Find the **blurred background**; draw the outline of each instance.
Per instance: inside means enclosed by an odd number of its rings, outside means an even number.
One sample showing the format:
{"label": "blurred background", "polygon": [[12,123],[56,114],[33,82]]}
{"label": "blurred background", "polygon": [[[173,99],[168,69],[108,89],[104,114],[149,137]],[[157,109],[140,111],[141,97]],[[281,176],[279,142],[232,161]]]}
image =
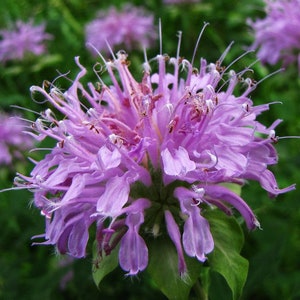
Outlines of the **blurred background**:
{"label": "blurred background", "polygon": [[[153,282],[144,274],[132,279],[124,277],[124,273],[120,268],[105,278],[99,290],[94,284],[91,271],[93,262],[92,256],[88,255],[85,259],[75,261],[64,257],[58,257],[52,246],[32,246],[31,237],[44,232],[44,219],[31,203],[32,196],[30,192],[23,190],[0,193],[0,299],[140,299],[166,299],[156,288]],[[29,54],[20,59],[0,60],[0,112],[7,114],[18,113],[31,120],[35,120],[36,116],[34,112],[45,110],[46,106],[32,99],[28,88],[33,85],[42,85],[44,80],[52,81],[61,73],[68,73],[69,78],[74,78],[79,70],[74,62],[74,56],[80,56],[81,63],[90,71],[86,79],[93,82],[98,81],[91,69],[100,57],[96,57],[86,45],[86,26],[96,18],[99,11],[103,11],[102,16],[107,15],[110,8],[122,9],[127,2],[116,0],[112,0],[107,4],[98,0],[30,0],[1,0],[0,21],[0,30],[11,30],[16,21],[30,22],[35,25],[44,24],[48,36],[45,40],[46,50],[42,55]],[[265,191],[256,183],[250,182],[243,188],[242,196],[254,210],[263,228],[249,233],[245,228],[245,244],[242,255],[250,262],[248,279],[242,296],[243,300],[263,300],[300,299],[300,219],[299,190],[280,195],[275,199],[270,199]],[[205,30],[196,54],[195,66],[201,57],[215,63],[233,40],[234,44],[224,60],[224,65],[228,65],[247,50],[254,41],[253,32],[247,23],[248,19],[254,20],[265,17],[264,5],[262,1],[224,0],[180,1],[183,3],[168,3],[161,0],[130,1],[132,6],[142,7],[153,19],[154,30],[158,33],[158,23],[161,18],[163,37],[163,54],[176,55],[178,41],[177,30],[183,32],[180,54],[188,59],[192,58],[198,36],[205,21],[210,24]],[[254,105],[278,101],[282,103],[272,105],[269,111],[260,116],[260,121],[269,127],[275,119],[284,119],[275,132],[279,136],[299,136],[300,129],[299,80],[298,64],[294,63],[286,67],[284,71],[271,76],[262,82],[251,95]],[[300,181],[300,139],[283,139],[276,145],[279,155],[279,163],[272,168],[281,188]],[[25,156],[13,158],[12,162],[0,165],[0,189],[12,187],[16,171],[28,175],[33,165]],[[128,52],[132,71],[140,77],[144,54],[140,46],[127,50],[124,45],[113,46],[114,50],[124,49]],[[280,68],[281,62],[271,66],[258,62],[252,66],[254,79],[258,81]],[[242,70],[257,59],[255,53],[250,53],[234,64],[234,70]],[[148,58],[154,57],[160,51],[159,39],[153,39],[147,47]],[[211,299],[230,299],[230,292],[219,294],[217,286],[211,288]],[[41,153],[35,152],[29,156],[38,158]],[[220,277],[220,286],[225,284]],[[25,107],[26,111],[15,106]]]}

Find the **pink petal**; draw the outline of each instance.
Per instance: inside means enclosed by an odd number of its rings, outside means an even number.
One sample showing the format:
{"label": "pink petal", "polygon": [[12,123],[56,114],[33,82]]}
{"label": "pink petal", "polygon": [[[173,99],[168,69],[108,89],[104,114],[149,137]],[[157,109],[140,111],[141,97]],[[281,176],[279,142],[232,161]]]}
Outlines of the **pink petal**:
{"label": "pink petal", "polygon": [[169,175],[179,176],[184,175],[190,171],[191,171],[195,170],[196,166],[195,161],[194,163],[191,159],[190,161],[189,155],[186,149],[180,146],[179,148],[174,150],[172,154],[168,148],[164,149],[161,154],[162,159],[165,173]]}

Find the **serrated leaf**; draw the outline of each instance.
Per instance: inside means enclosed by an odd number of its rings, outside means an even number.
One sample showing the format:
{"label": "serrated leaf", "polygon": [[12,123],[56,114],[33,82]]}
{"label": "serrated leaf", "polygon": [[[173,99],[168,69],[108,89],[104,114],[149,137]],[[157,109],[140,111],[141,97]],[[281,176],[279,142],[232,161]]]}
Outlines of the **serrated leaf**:
{"label": "serrated leaf", "polygon": [[93,253],[93,257],[94,261],[92,273],[95,284],[96,284],[98,288],[100,284],[104,277],[114,270],[118,265],[118,253],[119,247],[114,248],[111,252],[110,255],[104,255],[100,258],[97,251],[97,247],[94,245]]}
{"label": "serrated leaf", "polygon": [[248,272],[248,261],[239,254],[244,244],[244,236],[241,228],[235,218],[226,216],[225,214],[217,210],[213,210],[206,213],[205,216],[209,221],[212,234],[214,239],[215,245],[214,251],[209,256],[209,263],[212,270],[217,272],[224,277],[232,292],[233,299],[239,299],[242,293],[244,285],[245,284]]}
{"label": "serrated leaf", "polygon": [[190,291],[200,274],[202,266],[202,264],[195,259],[187,257],[186,260],[188,271],[188,277],[183,279],[179,276],[178,267],[178,258],[176,250],[173,244],[169,239],[160,237],[148,243],[149,253],[149,258],[150,258],[147,271],[150,276],[162,293],[163,293],[171,300],[181,300],[188,299]]}

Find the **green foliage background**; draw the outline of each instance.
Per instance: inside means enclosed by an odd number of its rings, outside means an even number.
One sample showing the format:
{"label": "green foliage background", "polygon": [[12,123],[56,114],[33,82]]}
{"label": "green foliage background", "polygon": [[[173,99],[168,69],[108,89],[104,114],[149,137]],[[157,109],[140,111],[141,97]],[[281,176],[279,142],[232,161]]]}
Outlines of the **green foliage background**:
{"label": "green foliage background", "polygon": [[[23,191],[13,191],[0,194],[0,226],[1,230],[0,249],[0,299],[140,299],[166,299],[159,291],[147,274],[142,274],[133,279],[125,278],[123,271],[117,269],[103,280],[99,291],[94,284],[91,271],[93,262],[91,255],[63,267],[59,267],[60,258],[55,253],[53,247],[43,246],[31,246],[31,237],[44,232],[44,222],[38,211],[31,205],[31,193]],[[51,80],[57,76],[57,69],[62,73],[70,72],[70,78],[75,77],[77,70],[74,61],[75,56],[80,55],[82,64],[91,70],[95,62],[86,49],[84,43],[84,26],[95,17],[98,10],[108,8],[101,0],[45,0],[17,1],[1,0],[0,21],[0,28],[8,27],[11,22],[20,19],[26,21],[33,17],[35,23],[46,21],[47,31],[55,37],[49,44],[49,54],[18,63],[10,63],[5,66],[0,66],[0,107],[2,111],[12,111],[11,104],[19,105],[39,111],[46,109],[42,105],[38,105],[32,101],[29,92],[30,85],[41,85],[44,79]],[[242,195],[254,210],[260,221],[263,229],[252,232],[245,231],[245,243],[242,253],[249,261],[249,274],[241,299],[246,300],[289,300],[300,298],[299,280],[300,276],[300,220],[299,189],[271,200],[258,184],[251,182],[243,188]],[[252,43],[253,37],[246,23],[247,18],[255,19],[264,16],[263,3],[258,0],[251,1],[239,0],[204,0],[196,4],[174,5],[163,5],[162,1],[131,1],[134,5],[142,5],[155,15],[155,23],[161,18],[163,31],[163,51],[174,56],[177,48],[177,30],[183,31],[181,55],[191,60],[197,38],[205,21],[210,23],[202,37],[195,61],[202,57],[215,63],[232,40],[235,43],[225,60],[225,65],[243,53],[244,49]],[[285,120],[277,129],[278,136],[289,136],[300,135],[299,75],[297,65],[288,67],[285,71],[270,77],[258,86],[252,94],[252,98],[255,104],[277,101],[283,104],[275,104],[260,119],[268,126],[277,118]],[[273,168],[281,187],[300,182],[300,139],[286,139],[280,141],[277,147],[280,159],[278,165]],[[27,161],[10,169],[0,166],[0,188],[11,187],[15,171],[29,173],[32,166]],[[230,299],[230,291],[223,278],[216,274],[213,285],[210,289],[211,299]],[[270,67],[258,63],[253,66],[253,78],[259,80],[278,69],[281,65]],[[143,56],[142,51],[131,51],[129,58],[132,63],[132,70],[139,75]],[[253,52],[236,63],[233,69],[240,70],[252,63],[256,58]],[[75,277],[64,286],[60,287],[61,281],[71,269]],[[159,43],[148,51],[148,56],[153,57],[158,53]],[[110,5],[122,6],[123,1],[111,0]],[[97,81],[91,71],[90,80]],[[189,299],[196,299],[193,291]],[[27,117],[33,119],[33,115],[27,112]]]}

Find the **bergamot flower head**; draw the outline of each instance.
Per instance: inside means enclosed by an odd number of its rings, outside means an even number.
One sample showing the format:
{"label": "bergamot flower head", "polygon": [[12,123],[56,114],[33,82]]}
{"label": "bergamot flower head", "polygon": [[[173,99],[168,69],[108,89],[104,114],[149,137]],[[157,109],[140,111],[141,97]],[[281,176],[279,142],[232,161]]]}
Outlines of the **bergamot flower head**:
{"label": "bergamot flower head", "polygon": [[265,6],[266,16],[262,19],[258,19],[254,21],[248,19],[248,23],[252,28],[256,39],[251,47],[253,49],[258,49],[257,57],[264,63],[268,63],[273,65],[283,60],[284,67],[285,66],[298,61],[298,67],[300,71],[300,0],[265,0]]}
{"label": "bergamot flower head", "polygon": [[0,165],[12,166],[16,161],[24,159],[24,153],[30,149],[34,146],[33,139],[29,136],[24,133],[27,129],[27,123],[23,120],[21,116],[15,115],[11,113],[7,113],[1,112],[0,115]]}
{"label": "bergamot flower head", "polygon": [[[203,58],[195,68],[194,62],[180,57],[178,49],[176,57],[160,54],[149,61],[146,56],[141,79],[136,78],[129,70],[128,54],[124,51],[118,51],[109,62],[102,57],[102,64],[111,79],[109,83],[104,82],[98,73],[98,83],[84,86],[81,82],[88,70],[80,64],[79,57],[74,58],[79,71],[68,90],[62,91],[53,83],[46,81],[42,87],[32,85],[31,92],[41,94],[52,108],[42,112],[33,125],[32,134],[40,141],[48,137],[57,142],[55,147],[39,161],[35,161],[35,165],[29,176],[18,174],[15,185],[30,189],[34,195],[34,203],[46,218],[46,232],[39,237],[46,239],[40,244],[55,245],[58,251],[79,258],[85,256],[90,233],[89,228],[95,225],[97,250],[100,256],[106,256],[119,246],[118,258],[120,267],[133,276],[146,268],[148,263],[148,243],[159,235],[168,235],[177,251],[179,272],[183,277],[187,272],[185,254],[203,262],[214,248],[214,240],[210,230],[210,225],[203,212],[208,209],[219,209],[230,216],[236,210],[242,215],[248,228],[253,229],[260,226],[256,216],[244,199],[230,189],[227,184],[243,185],[247,180],[255,180],[272,196],[294,189],[294,185],[282,189],[278,188],[274,175],[267,167],[277,163],[277,153],[273,145],[275,140],[275,128],[281,121],[277,120],[267,128],[256,119],[258,115],[270,108],[268,104],[255,106],[249,96],[256,84],[246,77],[247,69],[237,72],[222,66],[224,55],[215,63],[209,63]],[[233,95],[237,85],[244,85],[244,90],[237,95]]]}
{"label": "bergamot flower head", "polygon": [[33,20],[28,21],[27,23],[19,20],[14,24],[14,29],[4,29],[0,30],[0,34],[1,38],[0,43],[0,62],[4,63],[11,60],[21,60],[25,58],[26,54],[40,55],[46,53],[46,41],[52,39],[52,35],[45,32],[45,23],[37,25],[33,25]]}
{"label": "bergamot flower head", "polygon": [[[129,50],[137,48],[149,47],[157,37],[156,30],[154,24],[154,17],[143,8],[134,6],[129,4],[123,6],[123,8],[119,10],[115,7],[111,7],[106,11],[99,11],[96,18],[86,25],[85,31],[86,39],[86,43],[89,45],[93,45],[98,51],[105,52],[108,50],[107,43],[112,47],[123,45]],[[88,47],[92,54],[95,55],[95,51]]]}

